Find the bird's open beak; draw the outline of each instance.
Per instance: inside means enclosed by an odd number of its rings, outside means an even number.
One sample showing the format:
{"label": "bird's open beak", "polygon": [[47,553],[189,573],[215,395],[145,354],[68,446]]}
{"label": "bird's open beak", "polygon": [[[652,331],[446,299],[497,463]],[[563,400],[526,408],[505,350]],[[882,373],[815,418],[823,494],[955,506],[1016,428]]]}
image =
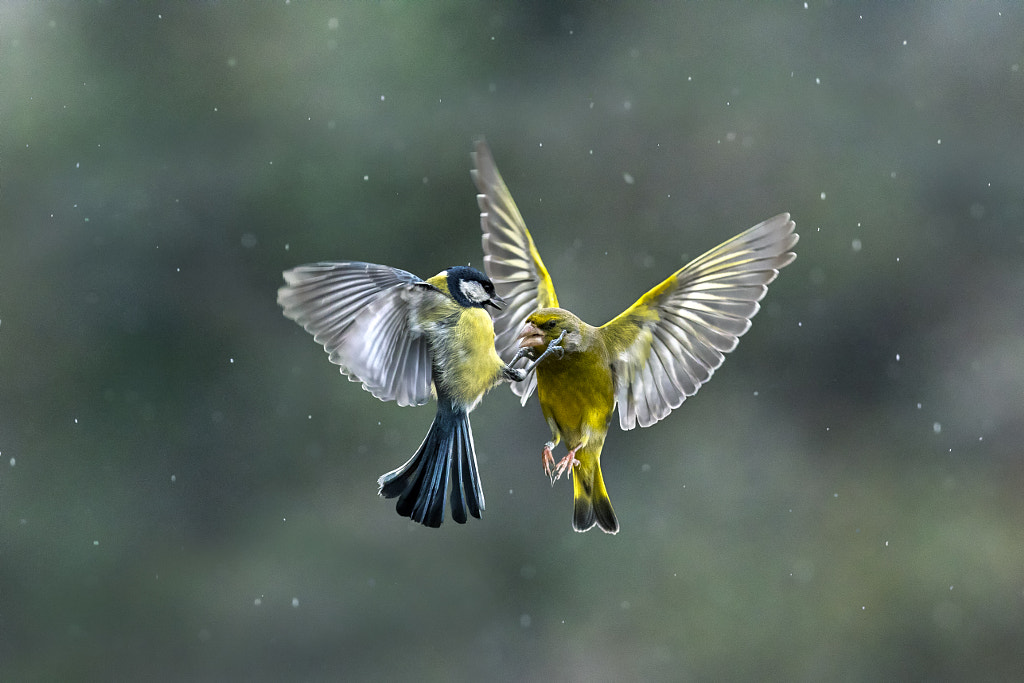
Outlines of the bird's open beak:
{"label": "bird's open beak", "polygon": [[518,348],[532,348],[544,345],[544,336],[540,329],[531,322],[527,322],[522,329],[517,338],[519,341]]}
{"label": "bird's open beak", "polygon": [[499,311],[503,309],[506,301],[496,294],[491,297],[491,298],[484,302],[484,306],[491,305],[495,310]]}

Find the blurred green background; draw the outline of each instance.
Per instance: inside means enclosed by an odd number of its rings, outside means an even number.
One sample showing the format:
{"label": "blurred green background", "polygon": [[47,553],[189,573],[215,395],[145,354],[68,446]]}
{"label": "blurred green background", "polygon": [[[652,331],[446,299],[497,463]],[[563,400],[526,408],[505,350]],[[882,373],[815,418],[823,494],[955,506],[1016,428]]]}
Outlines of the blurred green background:
{"label": "blurred green background", "polygon": [[[4,3],[0,10],[0,675],[3,680],[915,680],[1024,679],[1024,4],[1006,3],[281,3]],[[539,451],[549,435],[535,400],[522,409],[507,388],[493,391],[473,415],[487,506],[483,520],[429,531],[401,518],[377,495],[376,476],[404,462],[420,442],[434,411],[383,404],[344,379],[306,332],[282,316],[274,300],[283,269],[314,260],[368,259],[429,276],[452,264],[481,265],[479,219],[469,169],[473,138],[484,134],[555,278],[561,301],[594,325],[606,321],[687,260],[761,220],[786,210],[797,220],[799,258],[774,284],[752,329],[707,387],[652,429],[610,432],[602,468],[623,529],[617,537],[571,531],[571,486],[543,477]]]}

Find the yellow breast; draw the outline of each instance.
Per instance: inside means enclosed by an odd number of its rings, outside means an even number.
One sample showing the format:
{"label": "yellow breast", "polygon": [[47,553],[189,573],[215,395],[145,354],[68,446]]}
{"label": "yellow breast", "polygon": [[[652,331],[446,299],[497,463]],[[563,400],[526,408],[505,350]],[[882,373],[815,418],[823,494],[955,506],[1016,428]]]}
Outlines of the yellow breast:
{"label": "yellow breast", "polygon": [[482,395],[500,380],[503,365],[494,348],[494,333],[491,319],[482,308],[460,308],[452,326],[434,339],[433,345],[435,365],[439,376],[434,379],[443,384],[443,392],[461,404],[471,408],[478,402]]}
{"label": "yellow breast", "polygon": [[545,417],[555,421],[563,439],[574,445],[589,440],[596,434],[605,434],[615,404],[611,369],[601,353],[596,348],[582,352],[565,354],[561,359],[552,358],[542,363],[537,369],[537,392]]}

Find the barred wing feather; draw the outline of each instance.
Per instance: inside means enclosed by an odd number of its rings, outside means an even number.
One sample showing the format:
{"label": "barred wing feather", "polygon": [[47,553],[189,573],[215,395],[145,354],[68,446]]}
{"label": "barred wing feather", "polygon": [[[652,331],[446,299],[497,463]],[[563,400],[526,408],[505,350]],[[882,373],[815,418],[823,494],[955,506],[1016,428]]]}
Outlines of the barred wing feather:
{"label": "barred wing feather", "polygon": [[789,250],[798,242],[794,223],[787,214],[780,214],[753,227],[698,257],[647,293],[631,307],[601,328],[612,359],[620,425],[623,430],[649,426],[662,419],[707,382],[749,327],[769,284],[776,278],[780,269],[793,261],[797,255]]}
{"label": "barred wing feather", "polygon": [[[509,362],[517,351],[516,336],[530,314],[540,308],[557,307],[558,303],[552,281],[521,215],[495,164],[493,157],[487,144],[481,140],[476,143],[475,164],[472,176],[478,189],[478,203],[481,214],[482,243],[484,254],[484,267],[497,292],[506,302],[506,307],[494,320],[496,350],[504,361]],[[524,381],[512,383],[512,388],[524,404],[536,387],[536,373],[531,373]]]}
{"label": "barred wing feather", "polygon": [[295,321],[314,336],[315,341],[323,345],[332,363],[339,365],[342,372],[381,401],[395,400],[401,406],[420,405],[429,401],[433,394],[431,359],[426,339],[410,324],[409,305],[416,297],[442,295],[411,273],[386,266],[360,262],[326,262],[297,267],[284,273],[286,285],[278,290],[278,301],[287,317]]}

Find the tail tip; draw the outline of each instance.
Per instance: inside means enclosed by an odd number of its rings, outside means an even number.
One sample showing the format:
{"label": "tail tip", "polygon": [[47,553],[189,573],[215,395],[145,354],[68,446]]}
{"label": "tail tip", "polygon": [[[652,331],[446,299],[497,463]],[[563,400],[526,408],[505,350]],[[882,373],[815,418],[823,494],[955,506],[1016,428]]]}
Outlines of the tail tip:
{"label": "tail tip", "polygon": [[620,528],[619,524],[609,500],[600,500],[592,501],[578,496],[574,502],[573,530],[581,533],[588,531],[597,525],[603,532],[613,535],[617,534]]}

